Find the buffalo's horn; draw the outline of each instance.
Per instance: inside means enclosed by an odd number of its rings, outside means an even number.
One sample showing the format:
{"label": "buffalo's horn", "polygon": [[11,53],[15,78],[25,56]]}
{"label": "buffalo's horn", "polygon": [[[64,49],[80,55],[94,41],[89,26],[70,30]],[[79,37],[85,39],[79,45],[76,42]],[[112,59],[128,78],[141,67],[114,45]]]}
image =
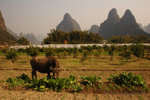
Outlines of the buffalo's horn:
{"label": "buffalo's horn", "polygon": [[54,66],[51,66],[50,69],[54,69],[52,67]]}
{"label": "buffalo's horn", "polygon": [[59,67],[58,70],[62,69],[63,67],[62,65],[60,69]]}

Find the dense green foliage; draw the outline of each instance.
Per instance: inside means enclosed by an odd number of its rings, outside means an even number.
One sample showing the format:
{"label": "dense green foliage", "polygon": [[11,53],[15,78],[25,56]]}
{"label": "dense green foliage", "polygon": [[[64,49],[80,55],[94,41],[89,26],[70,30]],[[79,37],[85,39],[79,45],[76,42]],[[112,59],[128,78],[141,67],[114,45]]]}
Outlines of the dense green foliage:
{"label": "dense green foliage", "polygon": [[128,61],[129,58],[130,60],[132,52],[131,51],[129,47],[125,45],[123,46],[119,46],[118,49],[119,53],[120,51],[119,56],[123,57],[122,58],[122,63],[123,65],[123,60],[126,59]]}
{"label": "dense green foliage", "polygon": [[21,45],[29,45],[29,42],[26,38],[22,37],[18,40],[18,43]]}
{"label": "dense green foliage", "polygon": [[17,50],[13,49],[11,49],[7,54],[6,52],[6,57],[7,59],[12,61],[12,63],[15,63],[17,60],[19,56],[18,57]]}
{"label": "dense green foliage", "polygon": [[103,41],[103,36],[102,38],[99,34],[91,33],[93,32],[89,33],[87,32],[89,31],[73,31],[69,32],[69,33],[53,29],[54,30],[50,30],[52,31],[46,35],[48,35],[48,37],[44,39],[44,43],[46,44],[57,43],[64,43],[64,42],[66,39],[67,43],[73,44],[84,43],[101,43],[102,39]]}
{"label": "dense green foliage", "polygon": [[143,77],[139,76],[141,75],[135,75],[134,77],[132,73],[128,73],[124,72],[118,76],[114,75],[110,75],[112,76],[107,80],[114,82],[114,86],[111,84],[109,84],[108,88],[106,85],[103,89],[101,85],[105,83],[103,81],[102,83],[102,78],[94,75],[90,76],[86,76],[82,75],[77,77],[80,78],[81,81],[77,81],[77,78],[73,75],[71,75],[67,78],[61,78],[57,77],[56,79],[53,79],[53,76],[45,77],[44,77],[41,79],[35,79],[31,80],[26,74],[22,74],[22,75],[13,79],[14,78],[9,78],[5,80],[5,81],[10,88],[11,89],[13,88],[11,87],[16,87],[20,85],[29,89],[30,88],[34,90],[44,92],[42,91],[51,90],[60,92],[64,89],[69,89],[70,92],[78,92],[85,88],[90,89],[88,88],[93,87],[95,91],[97,89],[96,84],[100,90],[104,90],[105,87],[106,91],[110,91],[109,87],[110,89],[111,87],[114,91],[117,87],[117,89],[121,89],[123,87],[130,90],[132,88],[136,90],[137,89],[133,87],[135,86],[139,86],[143,87],[140,89],[144,89],[144,91],[149,91],[150,89],[147,87],[146,82],[143,81]]}
{"label": "dense green foliage", "polygon": [[39,49],[37,48],[35,48],[31,46],[30,47],[26,49],[27,55],[33,57],[37,56],[39,53]]}
{"label": "dense green foliage", "polygon": [[101,77],[98,77],[94,75],[90,76],[86,76],[82,75],[77,77],[80,78],[81,78],[81,83],[87,82],[88,84],[92,86],[94,84],[92,83],[102,82]]}
{"label": "dense green foliage", "polygon": [[49,56],[54,56],[55,54],[55,49],[50,47],[48,48],[47,48],[45,53],[47,58]]}
{"label": "dense green foliage", "polygon": [[139,34],[141,35],[134,35],[128,36],[130,35],[123,36],[119,35],[121,36],[111,36],[108,41],[111,43],[150,43],[150,37],[146,36],[147,35],[143,35]]}
{"label": "dense green foliage", "polygon": [[77,48],[73,48],[73,58],[77,58],[77,57],[79,54],[79,52]]}
{"label": "dense green foliage", "polygon": [[131,47],[130,48],[133,54],[134,55],[139,58],[144,57],[145,46],[141,44],[136,44],[134,45],[135,44],[131,45]]}
{"label": "dense green foliage", "polygon": [[[140,59],[141,58],[143,58],[146,53],[148,56],[150,49],[149,51],[149,46],[145,46],[141,44],[134,44],[129,46],[125,45],[123,46],[109,45],[103,45],[103,47],[94,45],[92,46],[80,46],[82,47],[78,49],[78,48],[47,48],[31,47],[25,49],[21,48],[18,49],[18,53],[21,54],[27,55],[32,57],[36,56],[40,54],[41,55],[45,55],[46,57],[51,56],[57,56],[59,58],[66,58],[68,56],[73,55],[73,58],[77,58],[79,55],[82,56],[80,60],[81,64],[82,63],[88,59],[91,61],[89,56],[93,55],[97,58],[100,57],[101,54],[110,55],[110,60],[113,60],[113,56],[119,54],[120,58],[121,61],[122,59],[122,65],[125,58],[128,62],[128,59],[130,59],[132,54]],[[6,49],[2,49],[1,52],[4,53],[8,52],[8,50]]]}
{"label": "dense green foliage", "polygon": [[94,54],[94,55],[97,59],[98,56],[99,58],[102,52],[102,47],[97,47],[96,50],[97,50]]}
{"label": "dense green foliage", "polygon": [[24,52],[22,53],[26,52],[26,50],[22,48],[19,48],[18,51],[19,53]]}
{"label": "dense green foliage", "polygon": [[110,45],[112,46],[108,47],[108,51],[110,56],[112,57],[110,59],[112,62],[113,58],[115,49],[115,45]]}
{"label": "dense green foliage", "polygon": [[134,77],[132,72],[131,72],[127,74],[127,73],[123,71],[121,75],[120,73],[119,76],[114,75],[110,75],[110,79],[109,77],[108,80],[116,83],[122,86],[126,86],[130,87],[133,86],[141,86],[146,87],[146,82],[143,81],[143,77],[140,76],[142,75],[135,75]]}
{"label": "dense green foliage", "polygon": [[1,50],[3,54],[4,53],[8,53],[10,51],[6,48],[5,48]]}
{"label": "dense green foliage", "polygon": [[91,58],[87,56],[90,55],[90,52],[86,50],[82,53],[82,58],[80,60],[81,64],[82,62],[84,66],[84,63],[83,62],[87,60],[88,58],[90,62]]}

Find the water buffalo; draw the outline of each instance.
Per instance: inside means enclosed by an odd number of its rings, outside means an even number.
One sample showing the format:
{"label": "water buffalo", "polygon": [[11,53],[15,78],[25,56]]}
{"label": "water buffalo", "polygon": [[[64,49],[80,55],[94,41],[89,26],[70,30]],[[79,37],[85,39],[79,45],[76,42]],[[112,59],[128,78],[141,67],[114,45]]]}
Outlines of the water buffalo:
{"label": "water buffalo", "polygon": [[50,56],[42,59],[38,59],[35,57],[32,58],[30,62],[32,69],[32,73],[31,71],[32,75],[32,79],[33,79],[35,75],[35,78],[37,78],[36,71],[40,72],[41,73],[47,73],[48,76],[50,76],[51,71],[53,73],[53,77],[54,79],[58,77],[60,68],[58,60],[54,57],[52,56]]}

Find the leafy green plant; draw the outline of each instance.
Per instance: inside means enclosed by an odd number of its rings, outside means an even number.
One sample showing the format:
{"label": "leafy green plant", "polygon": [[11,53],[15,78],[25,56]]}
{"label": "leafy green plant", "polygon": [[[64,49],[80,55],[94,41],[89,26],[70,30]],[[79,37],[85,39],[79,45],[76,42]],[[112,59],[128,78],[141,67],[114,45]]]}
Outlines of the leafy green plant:
{"label": "leafy green plant", "polygon": [[86,85],[88,90],[89,88],[90,90],[90,85],[89,84]]}
{"label": "leafy green plant", "polygon": [[92,86],[93,83],[101,82],[101,78],[94,75],[92,76],[88,76],[80,75],[82,76],[78,76],[78,78],[81,78],[81,83],[85,82],[89,82],[87,83]]}
{"label": "leafy green plant", "polygon": [[13,64],[14,63],[17,61],[17,60],[19,56],[18,55],[16,50],[15,49],[11,49],[7,54],[6,52],[6,56],[7,60],[11,60]]}
{"label": "leafy green plant", "polygon": [[28,84],[30,81],[30,79],[27,75],[23,74],[21,76],[14,78],[16,79],[9,78],[4,81],[8,83],[10,88],[12,89],[13,85],[15,87],[19,85],[28,85]]}
{"label": "leafy green plant", "polygon": [[99,89],[103,89],[102,88],[101,84],[98,84]]}
{"label": "leafy green plant", "polygon": [[135,75],[134,77],[132,72],[131,72],[127,74],[127,73],[123,71],[121,75],[120,73],[119,76],[114,75],[110,75],[110,78],[107,79],[110,81],[112,81],[116,83],[121,85],[122,86],[129,86],[127,87],[136,86],[144,86],[142,87],[146,86],[146,82],[143,81],[143,77],[140,76],[142,75]]}
{"label": "leafy green plant", "polygon": [[110,91],[110,87],[109,89],[107,86],[106,91]]}

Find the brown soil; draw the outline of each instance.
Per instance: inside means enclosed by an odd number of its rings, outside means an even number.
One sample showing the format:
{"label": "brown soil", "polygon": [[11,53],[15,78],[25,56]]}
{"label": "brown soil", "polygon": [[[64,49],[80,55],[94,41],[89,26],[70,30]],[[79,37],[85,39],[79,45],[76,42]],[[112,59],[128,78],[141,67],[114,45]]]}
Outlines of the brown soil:
{"label": "brown soil", "polygon": [[[150,91],[146,90],[144,91],[141,86],[135,86],[133,87],[137,89],[135,90],[136,89],[132,89],[127,87],[121,87],[121,89],[116,88],[115,86],[116,84],[114,83],[106,82],[102,84],[103,83],[98,83],[94,84],[96,86],[92,86],[88,87],[86,86],[87,84],[86,82],[82,83],[84,84],[84,90],[83,88],[80,92],[79,90],[79,93],[83,93],[87,94],[91,93],[92,94],[99,94],[112,93],[116,94],[117,93],[136,93],[140,94],[144,93],[142,94],[150,93]],[[33,91],[34,89],[28,87],[24,87],[21,85],[20,86],[9,88],[11,87],[7,86],[3,87],[7,90],[16,91],[25,91],[25,90],[29,91]],[[72,93],[75,92],[71,89],[64,89],[63,91]],[[99,88],[99,84],[101,85],[101,88]],[[150,84],[149,83],[148,88],[150,88]],[[47,91],[51,91],[49,90],[47,89]],[[112,86],[109,85],[111,84]],[[130,89],[132,90],[129,90]]]}

